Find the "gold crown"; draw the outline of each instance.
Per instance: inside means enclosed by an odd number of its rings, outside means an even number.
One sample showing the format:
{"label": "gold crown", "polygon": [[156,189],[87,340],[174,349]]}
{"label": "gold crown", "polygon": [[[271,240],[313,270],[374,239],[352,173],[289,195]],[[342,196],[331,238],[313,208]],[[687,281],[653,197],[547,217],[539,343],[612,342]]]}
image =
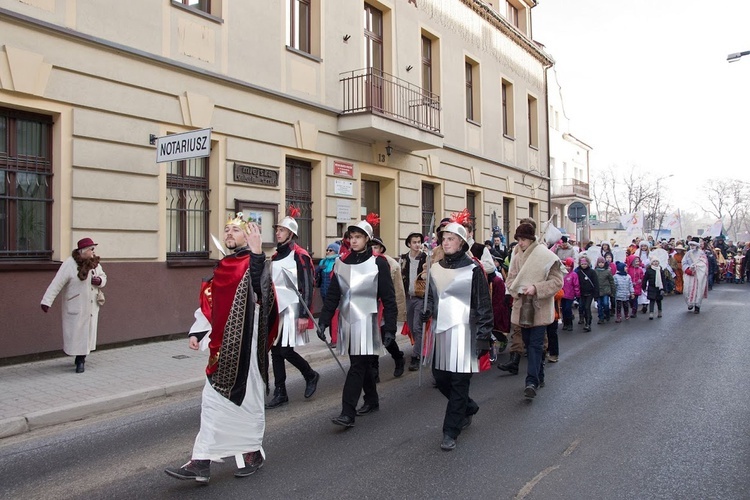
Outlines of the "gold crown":
{"label": "gold crown", "polygon": [[234,225],[238,226],[243,229],[245,229],[247,225],[247,221],[244,220],[244,214],[241,212],[237,212],[234,218],[230,214],[225,225]]}

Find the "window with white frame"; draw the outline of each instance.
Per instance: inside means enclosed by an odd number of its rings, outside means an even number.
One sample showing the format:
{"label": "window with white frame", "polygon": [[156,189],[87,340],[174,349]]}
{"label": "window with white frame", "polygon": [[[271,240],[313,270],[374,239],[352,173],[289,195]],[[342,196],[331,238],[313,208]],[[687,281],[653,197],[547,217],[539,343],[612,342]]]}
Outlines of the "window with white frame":
{"label": "window with white frame", "polygon": [[469,58],[466,58],[464,67],[465,71],[465,105],[466,119],[473,122],[478,123],[481,121],[480,111],[479,78],[479,63]]}
{"label": "window with white frame", "polygon": [[529,147],[539,148],[539,138],[538,115],[538,100],[534,97],[528,94],[527,99],[528,121]]}
{"label": "window with white frame", "polygon": [[507,137],[511,138],[515,137],[514,102],[514,97],[513,84],[503,78],[501,88],[502,112],[503,134]]}
{"label": "window with white frame", "polygon": [[307,53],[311,53],[311,25],[312,9],[311,0],[289,0],[289,13],[287,27],[287,46]]}

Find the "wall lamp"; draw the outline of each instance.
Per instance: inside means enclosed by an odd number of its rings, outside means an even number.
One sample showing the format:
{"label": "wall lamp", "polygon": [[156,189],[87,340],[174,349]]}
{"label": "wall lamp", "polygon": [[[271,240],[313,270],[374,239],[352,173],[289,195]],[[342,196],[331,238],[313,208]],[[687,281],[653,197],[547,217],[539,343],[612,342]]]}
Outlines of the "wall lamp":
{"label": "wall lamp", "polygon": [[412,70],[413,68],[413,66],[412,65],[408,65],[406,68],[407,73],[408,72]]}
{"label": "wall lamp", "polygon": [[393,147],[390,145],[391,141],[389,139],[385,148],[387,156],[391,156],[391,155],[393,151]]}
{"label": "wall lamp", "polygon": [[744,56],[749,55],[750,55],[750,51],[742,51],[744,52],[733,53],[728,55],[726,60],[730,63],[738,61],[738,60]]}
{"label": "wall lamp", "polygon": [[346,33],[343,37],[343,41],[346,42],[348,42],[351,37],[351,35],[347,34]]}

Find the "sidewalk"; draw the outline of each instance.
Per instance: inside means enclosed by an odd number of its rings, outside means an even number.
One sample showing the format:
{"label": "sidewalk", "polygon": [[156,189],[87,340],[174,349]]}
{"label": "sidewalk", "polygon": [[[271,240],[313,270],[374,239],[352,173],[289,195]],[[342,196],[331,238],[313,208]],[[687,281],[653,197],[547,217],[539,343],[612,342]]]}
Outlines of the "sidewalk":
{"label": "sidewalk", "polygon": [[[118,348],[94,351],[87,357],[84,374],[75,374],[73,356],[0,367],[0,438],[21,434],[37,428],[69,422],[125,408],[153,398],[160,398],[184,391],[200,389],[204,386],[207,351],[193,351],[187,347],[187,338]],[[311,343],[296,349],[314,367],[334,362],[327,348],[311,331]],[[397,342],[408,358],[410,351],[409,338],[399,335]],[[289,377],[300,376],[292,367],[288,367]],[[344,355],[341,362],[347,369],[348,361]],[[269,365],[269,378],[273,378]]]}

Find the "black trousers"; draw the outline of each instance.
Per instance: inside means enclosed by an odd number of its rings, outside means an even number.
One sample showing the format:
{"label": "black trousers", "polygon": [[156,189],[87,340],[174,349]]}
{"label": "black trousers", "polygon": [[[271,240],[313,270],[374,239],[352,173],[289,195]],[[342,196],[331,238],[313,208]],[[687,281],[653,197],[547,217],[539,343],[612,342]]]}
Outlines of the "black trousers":
{"label": "black trousers", "polygon": [[346,378],[343,390],[342,399],[342,415],[356,418],[356,408],[361,394],[364,390],[364,404],[375,405],[379,404],[379,399],[374,376],[373,363],[379,357],[375,355],[350,355],[350,366]]}
{"label": "black trousers", "polygon": [[546,327],[546,331],[548,342],[548,350],[549,354],[555,356],[559,356],[559,348],[558,325],[558,321],[554,320],[551,324]]}
{"label": "black trousers", "polygon": [[649,312],[652,313],[654,312],[654,306],[655,302],[658,307],[658,311],[661,312],[662,310],[662,299],[657,299],[659,300],[651,300],[649,304]]}
{"label": "black trousers", "polygon": [[[385,349],[391,356],[395,360],[400,359],[404,357],[404,353],[400,350],[398,345],[395,339],[391,344],[385,347]],[[373,367],[375,371],[375,375],[379,374],[378,373],[379,367],[379,358],[377,355],[373,363]],[[381,341],[384,340],[384,334],[381,329]]]}
{"label": "black trousers", "polygon": [[592,313],[591,309],[594,296],[583,296],[580,298],[581,304],[581,312],[583,319],[584,317],[585,324],[590,325],[592,321]]}
{"label": "black trousers", "polygon": [[465,418],[478,412],[479,408],[478,404],[469,397],[470,382],[472,375],[471,373],[457,373],[435,369],[433,366],[432,372],[436,382],[438,390],[448,399],[443,425],[443,433],[454,439],[462,432],[460,428]]}
{"label": "black trousers", "polygon": [[285,387],[286,376],[285,361],[289,361],[292,365],[300,371],[306,381],[311,379],[314,375],[314,371],[308,362],[291,347],[283,347],[276,345],[271,347],[271,351],[272,365],[274,377],[274,384],[276,388]]}

